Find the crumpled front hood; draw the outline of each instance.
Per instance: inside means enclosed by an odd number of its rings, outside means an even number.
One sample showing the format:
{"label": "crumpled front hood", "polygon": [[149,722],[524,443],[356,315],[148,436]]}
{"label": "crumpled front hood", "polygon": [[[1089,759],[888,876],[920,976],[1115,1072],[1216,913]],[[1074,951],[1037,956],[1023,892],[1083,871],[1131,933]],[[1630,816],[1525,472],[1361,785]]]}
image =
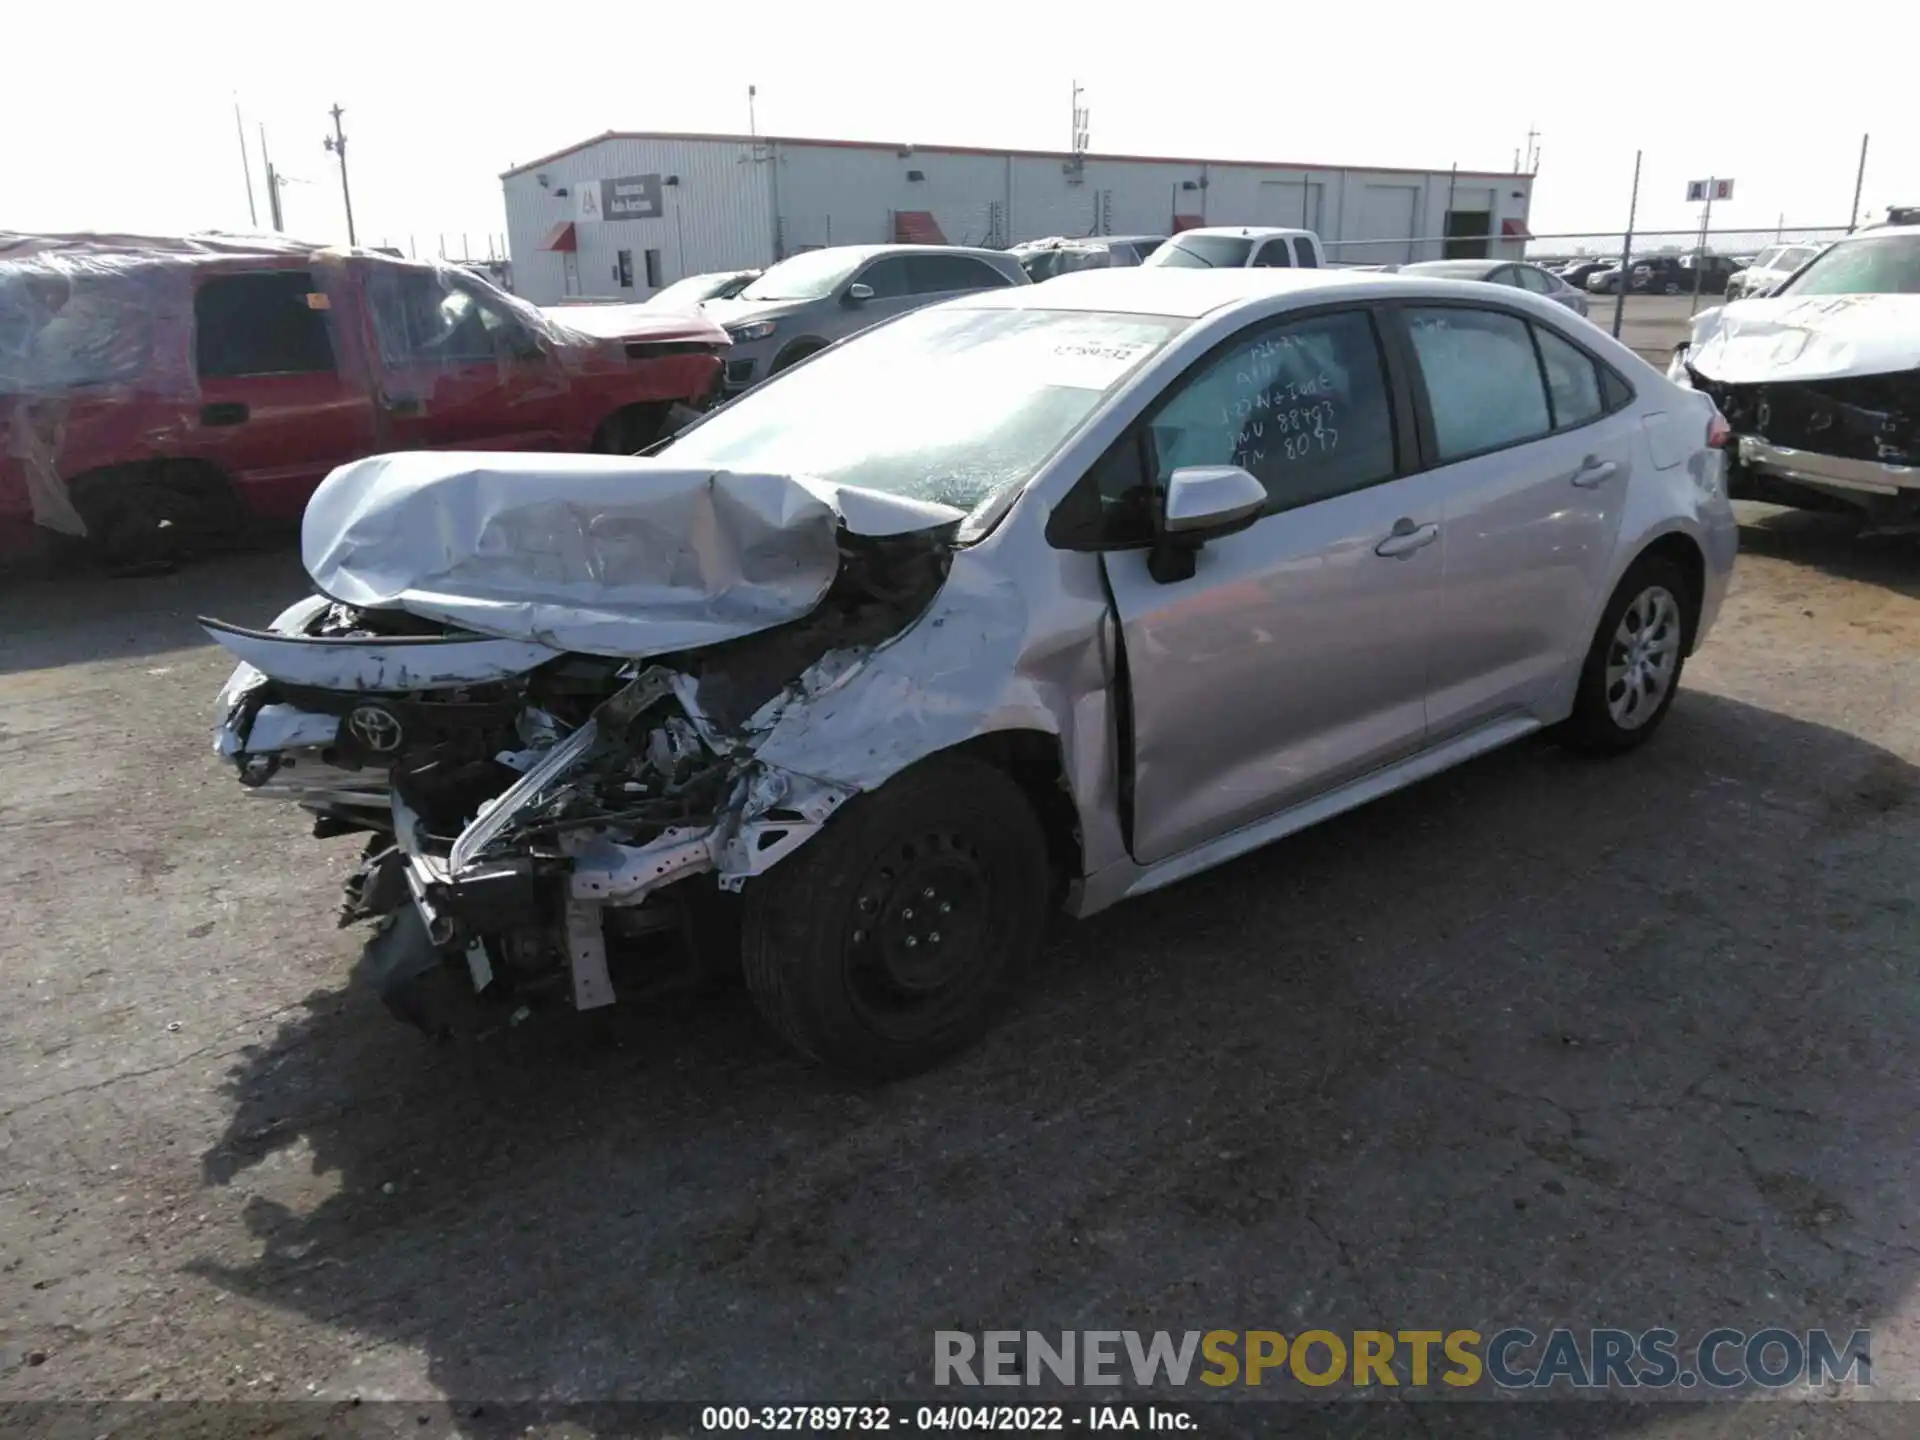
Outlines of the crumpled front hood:
{"label": "crumpled front hood", "polygon": [[789,475],[690,468],[659,459],[588,455],[423,452],[375,456],[336,469],[312,496],[303,522],[301,555],[320,591],[350,606],[397,609],[472,632],[583,653],[635,658],[710,645],[797,619],[815,609],[839,571],[839,531],[874,537],[927,532],[930,543],[947,543],[964,513],[956,508]]}
{"label": "crumpled front hood", "polygon": [[1920,295],[1902,294],[1762,298],[1740,301],[1696,316],[1687,364],[1706,378],[1728,384],[1817,380],[1890,373],[1920,367]]}

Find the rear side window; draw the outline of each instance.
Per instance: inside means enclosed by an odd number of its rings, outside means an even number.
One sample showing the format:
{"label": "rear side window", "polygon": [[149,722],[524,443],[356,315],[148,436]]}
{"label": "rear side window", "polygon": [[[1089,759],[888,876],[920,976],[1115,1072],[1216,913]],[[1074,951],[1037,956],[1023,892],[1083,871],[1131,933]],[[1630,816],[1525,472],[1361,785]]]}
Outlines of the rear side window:
{"label": "rear side window", "polygon": [[908,258],[908,269],[913,293],[921,294],[1001,288],[1012,282],[989,265],[975,258],[964,256],[915,255]]}
{"label": "rear side window", "polygon": [[1521,287],[1534,293],[1541,294],[1549,293],[1552,288],[1551,283],[1543,272],[1529,266],[1519,266],[1515,268]]}
{"label": "rear side window", "polygon": [[1318,268],[1318,262],[1313,241],[1296,238],[1295,243],[1298,265],[1303,268]]}
{"label": "rear side window", "polygon": [[319,290],[308,271],[300,270],[212,276],[201,283],[195,297],[196,361],[200,376],[221,378],[334,371],[335,361],[325,311],[308,302]]}
{"label": "rear side window", "polygon": [[1555,430],[1564,430],[1585,424],[1600,417],[1607,408],[1603,399],[1600,368],[1590,357],[1550,329],[1536,326],[1534,330],[1547,383]]}
{"label": "rear side window", "polygon": [[1527,323],[1512,315],[1460,307],[1408,309],[1406,318],[1425,387],[1440,461],[1446,463],[1547,435],[1552,429],[1546,391]]}
{"label": "rear side window", "polygon": [[1285,239],[1274,239],[1266,242],[1261,248],[1253,263],[1255,267],[1270,268],[1292,268],[1292,258],[1289,242]]}

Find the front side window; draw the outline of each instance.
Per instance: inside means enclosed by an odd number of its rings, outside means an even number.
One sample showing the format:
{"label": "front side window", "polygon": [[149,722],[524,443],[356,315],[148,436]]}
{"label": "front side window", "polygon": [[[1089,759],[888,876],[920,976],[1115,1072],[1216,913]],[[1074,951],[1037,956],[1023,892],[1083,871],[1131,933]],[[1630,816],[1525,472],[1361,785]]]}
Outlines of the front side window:
{"label": "front side window", "polygon": [[538,353],[537,343],[516,317],[435,271],[384,266],[369,273],[368,291],[382,360],[391,366],[418,364],[460,366],[490,363],[516,355]]}
{"label": "front side window", "polygon": [[1148,420],[1156,480],[1163,486],[1176,468],[1235,464],[1251,472],[1267,488],[1269,512],[1284,511],[1390,479],[1395,467],[1391,402],[1371,317],[1363,311],[1352,311],[1263,326],[1235,342],[1179,385]]}
{"label": "front side window", "polygon": [[1191,321],[1166,317],[1067,311],[933,307],[884,323],[753,390],[687,431],[662,453],[677,463],[800,474],[974,510],[1026,483],[1104,398]]}
{"label": "front side window", "polygon": [[1461,307],[1409,307],[1406,318],[1429,403],[1439,460],[1445,463],[1547,435],[1551,429],[1547,396],[1527,323],[1513,315]]}
{"label": "front side window", "polygon": [[334,371],[335,360],[324,306],[317,306],[309,299],[320,291],[312,276],[305,269],[212,276],[202,282],[195,296],[195,342],[197,371],[201,376],[222,378]]}
{"label": "front side window", "polygon": [[899,298],[913,293],[907,256],[896,255],[880,259],[869,265],[855,277],[857,283],[865,284],[873,290],[873,298],[882,299]]}

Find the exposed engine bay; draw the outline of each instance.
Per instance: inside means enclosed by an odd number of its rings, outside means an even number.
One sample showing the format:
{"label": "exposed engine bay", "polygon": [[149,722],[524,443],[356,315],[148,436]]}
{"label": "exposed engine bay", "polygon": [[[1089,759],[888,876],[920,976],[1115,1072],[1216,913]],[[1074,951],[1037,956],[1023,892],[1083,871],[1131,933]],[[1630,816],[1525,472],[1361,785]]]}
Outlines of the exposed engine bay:
{"label": "exposed engine bay", "polygon": [[365,967],[395,1013],[438,1032],[455,991],[469,988],[515,1012],[553,996],[585,1010],[614,1001],[613,971],[627,965],[622,989],[682,982],[700,973],[700,929],[723,910],[722,894],[770,867],[813,834],[856,789],[763,762],[756,750],[790,704],[827,693],[926,610],[946,579],[952,552],[947,528],[868,536],[839,528],[837,566],[825,594],[807,614],[714,644],[635,659],[571,652],[475,634],[397,608],[352,606],[318,597],[285,613],[272,633],[204,622],[243,661],[224,693],[216,744],[252,792],[295,800],[314,815],[314,835],[368,834],[362,865],[348,882],[341,924],[375,921]]}

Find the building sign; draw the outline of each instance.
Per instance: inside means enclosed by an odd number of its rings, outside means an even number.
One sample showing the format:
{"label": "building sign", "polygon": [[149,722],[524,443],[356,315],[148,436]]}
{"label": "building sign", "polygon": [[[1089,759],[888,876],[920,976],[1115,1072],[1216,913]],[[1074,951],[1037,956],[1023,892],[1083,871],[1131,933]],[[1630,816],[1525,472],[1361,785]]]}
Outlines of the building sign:
{"label": "building sign", "polygon": [[1709,178],[1711,179],[1688,181],[1687,200],[1695,203],[1708,201],[1709,197],[1713,200],[1720,201],[1731,200],[1735,182],[1731,179]]}
{"label": "building sign", "polygon": [[662,178],[659,174],[581,181],[575,188],[578,211],[577,218],[586,221],[615,221],[660,218],[663,213]]}

